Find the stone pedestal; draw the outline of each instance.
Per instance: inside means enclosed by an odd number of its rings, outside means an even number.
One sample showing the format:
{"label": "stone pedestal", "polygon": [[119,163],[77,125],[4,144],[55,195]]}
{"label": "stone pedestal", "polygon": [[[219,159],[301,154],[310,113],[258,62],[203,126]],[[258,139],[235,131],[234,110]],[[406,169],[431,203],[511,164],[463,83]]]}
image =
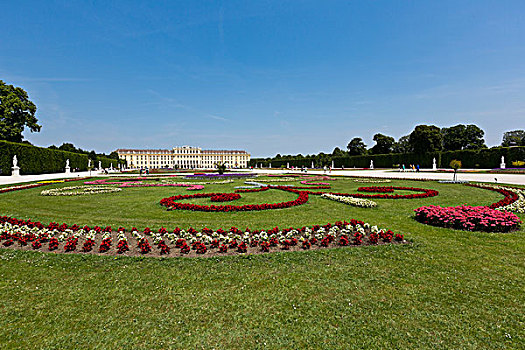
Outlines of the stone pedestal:
{"label": "stone pedestal", "polygon": [[18,177],[20,176],[20,167],[16,166],[12,167],[12,172],[11,176]]}
{"label": "stone pedestal", "polygon": [[71,173],[71,172],[70,168],[71,169],[68,165],[66,168],[65,166],[65,173],[67,174]]}

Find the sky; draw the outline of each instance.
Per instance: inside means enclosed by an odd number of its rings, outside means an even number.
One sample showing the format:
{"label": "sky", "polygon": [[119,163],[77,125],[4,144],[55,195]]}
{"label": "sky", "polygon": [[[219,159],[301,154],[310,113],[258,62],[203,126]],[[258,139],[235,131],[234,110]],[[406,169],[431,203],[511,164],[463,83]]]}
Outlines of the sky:
{"label": "sky", "polygon": [[525,1],[456,1],[329,1],[286,0],[266,1],[73,1],[2,1],[0,18],[0,80],[24,88],[38,108],[37,117],[43,129],[38,133],[24,132],[25,138],[39,147],[70,142],[84,149],[108,153],[119,148],[170,148],[181,145],[191,145],[209,149],[243,149],[258,157],[291,154],[329,153],[336,147],[343,149],[352,138],[361,137],[369,147],[376,132],[397,138],[409,134],[417,124],[431,124],[443,127],[459,124],[475,124],[484,129],[487,146],[500,145],[504,131],[525,129]]}

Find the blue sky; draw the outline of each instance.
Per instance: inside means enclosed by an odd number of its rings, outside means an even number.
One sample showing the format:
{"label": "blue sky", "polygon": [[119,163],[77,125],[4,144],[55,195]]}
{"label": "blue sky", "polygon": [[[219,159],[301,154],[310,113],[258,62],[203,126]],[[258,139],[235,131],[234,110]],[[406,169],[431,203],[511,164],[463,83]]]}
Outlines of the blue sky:
{"label": "blue sky", "polygon": [[0,80],[25,88],[38,108],[37,116],[43,127],[40,133],[25,132],[25,137],[36,145],[45,146],[70,142],[85,149],[109,152],[118,148],[167,148],[177,145],[192,145],[221,149],[246,149],[254,156],[272,156],[277,153],[286,154],[330,152],[336,147],[344,148],[351,138],[359,136],[371,147],[374,133],[379,132],[398,138],[410,133],[416,124],[434,124],[440,126],[474,123],[484,128],[488,146],[500,144],[504,130],[525,129],[525,1],[141,1],[70,1],[3,1],[0,19]]}

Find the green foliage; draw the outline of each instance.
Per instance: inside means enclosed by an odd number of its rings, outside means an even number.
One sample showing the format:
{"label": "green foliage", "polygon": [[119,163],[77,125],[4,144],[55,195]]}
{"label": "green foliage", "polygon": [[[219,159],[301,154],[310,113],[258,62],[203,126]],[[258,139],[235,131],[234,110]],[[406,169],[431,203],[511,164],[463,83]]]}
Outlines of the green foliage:
{"label": "green foliage", "polygon": [[353,138],[349,143],[348,142],[347,149],[350,155],[362,155],[366,153],[366,145],[361,138],[355,137],[357,138]]}
{"label": "green foliage", "polygon": [[419,164],[421,168],[432,168],[432,158],[441,159],[441,164],[449,164],[454,158],[462,161],[463,167],[468,168],[483,168],[490,169],[498,167],[502,156],[510,162],[515,161],[525,160],[525,147],[497,147],[489,149],[487,148],[476,150],[468,150],[441,152],[437,152],[422,154],[412,153],[400,154],[388,154],[357,156],[332,156],[328,157],[324,154],[316,156],[302,157],[290,157],[282,160],[252,158],[249,165],[262,164],[266,166],[271,162],[272,166],[279,167],[288,163],[292,166],[297,167],[305,166],[310,167],[312,161],[316,164],[325,165],[329,165],[333,159],[335,168],[345,167],[346,168],[367,168],[370,164],[370,160],[373,160],[375,168],[389,168],[401,164]]}
{"label": "green foliage", "polygon": [[450,167],[455,170],[456,170],[456,171],[462,167],[462,162],[459,160],[458,160],[455,159],[450,162]]}
{"label": "green foliage", "polygon": [[525,146],[525,131],[523,130],[516,130],[512,131],[504,132],[502,145],[503,147],[518,146]]}
{"label": "green foliage", "polygon": [[376,143],[376,145],[372,147],[370,151],[371,151],[372,154],[384,154],[391,153],[395,141],[393,137],[387,136],[380,133],[378,133],[374,135],[373,139]]}
{"label": "green foliage", "polygon": [[442,147],[442,137],[441,130],[439,127],[432,125],[417,125],[409,136],[409,143],[411,147],[414,152],[420,154],[440,151]]}
{"label": "green foliage", "polygon": [[466,125],[459,124],[452,127],[442,129],[443,139],[443,149],[447,150],[478,149],[486,147],[483,139],[484,131],[475,125]]}
{"label": "green foliage", "polygon": [[223,174],[226,170],[226,163],[219,163],[219,162],[215,164],[216,167],[219,174]]}
{"label": "green foliage", "polygon": [[399,140],[392,145],[392,153],[409,153],[412,151],[409,140],[409,135],[407,135],[399,138]]}
{"label": "green foliage", "polygon": [[6,84],[0,79],[0,140],[6,140],[16,142],[21,142],[23,138],[22,133],[26,126],[33,132],[39,132],[41,128],[35,115],[37,108],[35,104],[29,100],[27,92],[21,88]]}
{"label": "green foliage", "polygon": [[[2,169],[2,175],[10,175],[11,171],[13,155],[17,155],[21,175],[64,172],[66,160],[69,159],[71,168],[77,168],[81,171],[86,171],[88,163],[88,155],[46,148],[37,147],[30,145],[5,141],[0,141],[0,169]],[[101,161],[103,167],[108,168],[112,163],[115,168],[118,164],[124,162],[103,157],[99,157],[93,160],[97,163],[92,164],[93,167],[98,167],[98,161]]]}

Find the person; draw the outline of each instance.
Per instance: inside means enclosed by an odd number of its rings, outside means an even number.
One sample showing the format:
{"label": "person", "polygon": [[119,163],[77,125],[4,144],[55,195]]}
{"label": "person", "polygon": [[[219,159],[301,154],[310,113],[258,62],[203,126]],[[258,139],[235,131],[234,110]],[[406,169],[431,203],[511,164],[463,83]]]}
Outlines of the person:
{"label": "person", "polygon": [[104,168],[104,174],[106,174],[107,176],[108,172],[107,168]]}
{"label": "person", "polygon": [[146,167],[146,175],[149,175],[149,167]]}
{"label": "person", "polygon": [[329,173],[331,173],[331,166],[329,166],[328,169],[329,169]]}
{"label": "person", "polygon": [[139,176],[142,176],[143,170],[142,166],[139,171]]}
{"label": "person", "polygon": [[341,169],[344,170],[344,165],[342,165]]}
{"label": "person", "polygon": [[419,172],[420,170],[420,166],[418,163],[416,167],[416,172]]}
{"label": "person", "polygon": [[405,164],[403,164],[402,167],[402,171],[405,172]]}
{"label": "person", "polygon": [[324,173],[326,174],[327,168],[325,165],[323,168]]}

